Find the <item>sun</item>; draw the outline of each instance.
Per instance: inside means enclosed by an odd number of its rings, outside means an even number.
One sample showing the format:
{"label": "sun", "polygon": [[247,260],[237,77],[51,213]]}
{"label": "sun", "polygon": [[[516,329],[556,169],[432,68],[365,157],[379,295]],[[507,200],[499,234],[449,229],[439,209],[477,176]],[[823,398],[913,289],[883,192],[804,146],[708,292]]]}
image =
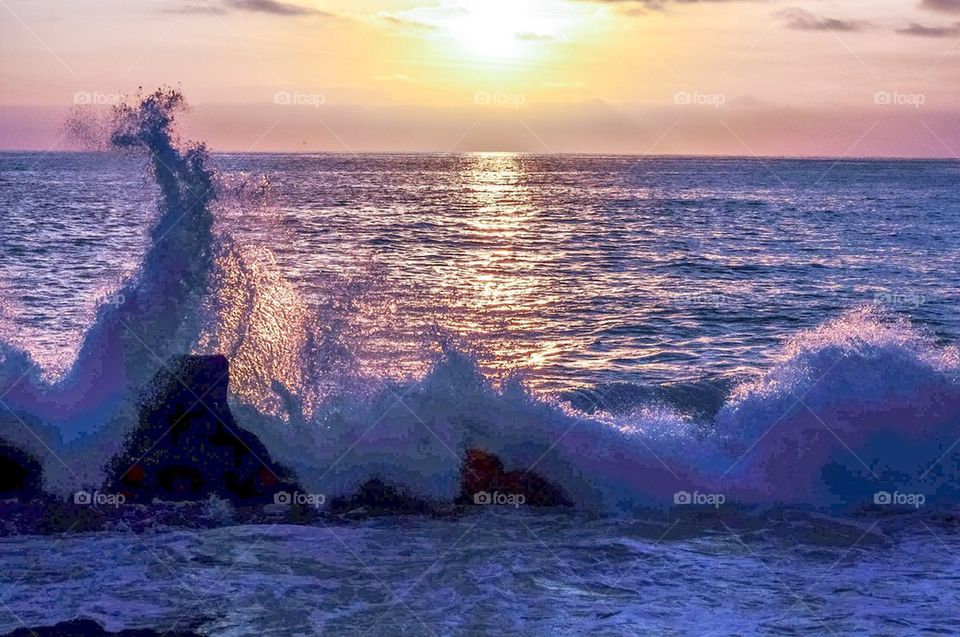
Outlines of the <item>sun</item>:
{"label": "sun", "polygon": [[544,43],[563,38],[568,30],[576,21],[564,4],[549,0],[457,0],[445,3],[434,11],[427,20],[441,36],[467,56],[476,59],[513,59],[522,57],[535,50]]}
{"label": "sun", "polygon": [[555,37],[555,20],[549,12],[544,11],[543,3],[519,0],[479,0],[462,3],[465,12],[453,18],[447,26],[449,34],[469,54],[484,58],[514,58],[522,55],[533,43]]}

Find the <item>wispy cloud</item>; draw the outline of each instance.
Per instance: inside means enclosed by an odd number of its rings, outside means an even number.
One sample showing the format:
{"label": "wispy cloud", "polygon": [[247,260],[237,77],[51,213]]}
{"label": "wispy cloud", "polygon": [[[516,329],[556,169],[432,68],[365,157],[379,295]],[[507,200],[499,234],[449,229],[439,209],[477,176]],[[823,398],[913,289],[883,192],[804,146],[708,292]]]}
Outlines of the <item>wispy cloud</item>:
{"label": "wispy cloud", "polygon": [[331,17],[336,17],[332,14],[310,7],[281,0],[222,0],[209,2],[201,0],[186,3],[169,11],[176,13],[222,15],[234,12],[248,12],[290,17],[316,15]]}
{"label": "wispy cloud", "polygon": [[741,2],[749,0],[583,0],[581,1],[614,4],[626,4],[645,5],[654,8],[661,8],[671,4],[696,4]]}
{"label": "wispy cloud", "polygon": [[818,16],[806,10],[797,8],[788,8],[778,13],[785,21],[787,27],[795,30],[849,32],[862,30],[865,24],[859,21],[845,20]]}
{"label": "wispy cloud", "polygon": [[898,34],[921,37],[938,38],[947,38],[960,37],[960,23],[950,26],[938,26],[932,27],[923,25],[916,23],[912,23],[908,26],[897,30]]}
{"label": "wispy cloud", "polygon": [[960,13],[960,0],[921,0],[921,7],[927,9],[949,13]]}
{"label": "wispy cloud", "polygon": [[407,17],[393,13],[387,12],[381,12],[375,16],[375,20],[389,26],[409,29],[431,31],[436,30],[436,26],[419,20],[411,19]]}

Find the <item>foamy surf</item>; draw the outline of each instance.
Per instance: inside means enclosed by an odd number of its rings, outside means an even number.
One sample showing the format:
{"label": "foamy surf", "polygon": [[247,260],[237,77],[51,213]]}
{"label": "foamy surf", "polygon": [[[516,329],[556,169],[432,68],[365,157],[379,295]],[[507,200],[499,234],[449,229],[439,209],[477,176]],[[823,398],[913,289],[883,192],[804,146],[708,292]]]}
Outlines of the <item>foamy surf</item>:
{"label": "foamy surf", "polygon": [[876,493],[919,493],[932,505],[960,504],[952,447],[960,437],[960,365],[956,348],[939,344],[917,327],[872,308],[854,308],[816,329],[797,333],[761,377],[734,387],[714,416],[683,400],[640,402],[625,410],[578,409],[568,402],[528,390],[520,378],[496,383],[470,353],[449,345],[440,349],[426,374],[404,381],[373,377],[356,368],[332,321],[348,318],[314,315],[268,252],[246,253],[215,227],[218,181],[204,147],[176,144],[173,125],[183,97],[172,91],[159,91],[117,111],[112,144],[148,155],[161,195],[149,247],[135,276],[116,293],[118,301],[101,305],[71,369],[57,382],[46,381],[29,353],[3,342],[0,387],[10,411],[0,415],[3,436],[42,457],[48,489],[63,495],[103,483],[105,467],[135,423],[137,402],[151,391],[150,380],[174,356],[185,353],[224,353],[236,371],[230,401],[241,425],[259,436],[277,459],[291,468],[307,488],[332,497],[349,494],[363,481],[375,476],[430,500],[449,501],[457,495],[465,450],[478,447],[496,455],[509,467],[533,470],[564,489],[579,509],[619,514],[670,509],[690,498],[722,498],[725,508],[747,510],[779,505],[847,512],[872,506]]}

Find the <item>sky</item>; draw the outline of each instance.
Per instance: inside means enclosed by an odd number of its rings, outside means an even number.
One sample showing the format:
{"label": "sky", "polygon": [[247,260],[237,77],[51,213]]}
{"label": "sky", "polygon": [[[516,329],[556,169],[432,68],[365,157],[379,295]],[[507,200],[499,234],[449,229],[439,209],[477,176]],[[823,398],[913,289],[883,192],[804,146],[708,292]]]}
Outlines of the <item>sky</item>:
{"label": "sky", "polygon": [[144,89],[170,85],[182,90],[192,106],[184,123],[185,136],[205,140],[216,151],[364,152],[369,151],[594,153],[865,157],[960,157],[960,0],[259,0],[0,0],[0,150],[49,150],[75,147],[62,124],[73,108],[101,110]]}

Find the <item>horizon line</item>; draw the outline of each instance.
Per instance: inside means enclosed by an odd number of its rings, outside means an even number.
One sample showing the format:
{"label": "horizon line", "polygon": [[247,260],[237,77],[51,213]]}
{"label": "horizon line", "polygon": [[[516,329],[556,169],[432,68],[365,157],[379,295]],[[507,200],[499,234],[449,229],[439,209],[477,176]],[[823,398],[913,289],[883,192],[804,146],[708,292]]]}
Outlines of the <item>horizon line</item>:
{"label": "horizon line", "polygon": [[[666,153],[655,154],[604,152],[547,152],[491,150],[457,151],[405,150],[369,150],[359,151],[337,150],[300,151],[290,150],[215,150],[207,148],[211,155],[283,155],[296,156],[341,155],[345,156],[386,155],[408,156],[414,155],[451,156],[486,155],[518,155],[536,157],[602,157],[613,158],[715,160],[774,160],[813,161],[928,161],[960,162],[960,157],[950,155],[922,156],[913,155],[893,156],[878,155],[872,156],[842,155],[746,155]],[[104,150],[52,149],[0,149],[0,155],[24,154],[75,155],[124,155],[124,151]]]}

